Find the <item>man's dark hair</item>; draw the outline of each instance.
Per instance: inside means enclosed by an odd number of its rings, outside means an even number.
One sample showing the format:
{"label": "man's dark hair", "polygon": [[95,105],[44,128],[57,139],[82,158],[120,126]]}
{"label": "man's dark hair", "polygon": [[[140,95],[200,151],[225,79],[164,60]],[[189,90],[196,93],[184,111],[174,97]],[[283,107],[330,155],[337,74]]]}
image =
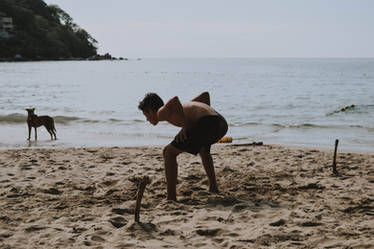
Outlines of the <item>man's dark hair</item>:
{"label": "man's dark hair", "polygon": [[164,105],[163,100],[155,93],[147,93],[143,99],[139,104],[138,108],[143,111],[147,113],[150,109],[156,112],[158,111],[158,109]]}

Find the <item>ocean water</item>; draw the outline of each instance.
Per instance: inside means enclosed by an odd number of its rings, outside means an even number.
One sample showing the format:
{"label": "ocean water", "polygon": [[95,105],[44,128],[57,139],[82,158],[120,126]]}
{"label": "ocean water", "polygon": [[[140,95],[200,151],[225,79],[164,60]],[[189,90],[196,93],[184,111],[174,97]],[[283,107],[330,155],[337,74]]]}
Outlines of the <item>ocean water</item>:
{"label": "ocean water", "polygon": [[[137,107],[139,102],[147,92],[157,92],[165,101],[176,95],[183,101],[188,101],[204,91],[210,92],[212,106],[226,118],[229,124],[228,135],[233,137],[233,143],[248,143],[259,140],[267,144],[281,144],[325,148],[333,148],[335,139],[340,139],[339,149],[374,152],[374,59],[224,59],[131,59],[127,61],[63,61],[0,63],[0,149],[27,147],[56,147],[160,145],[169,143],[179,129],[163,122],[156,126],[147,123],[142,113]],[[27,141],[26,108],[35,107],[37,115],[49,115],[55,118],[58,140],[52,142],[44,127],[38,128],[38,141]],[[356,105],[344,111],[339,111],[343,106]]]}

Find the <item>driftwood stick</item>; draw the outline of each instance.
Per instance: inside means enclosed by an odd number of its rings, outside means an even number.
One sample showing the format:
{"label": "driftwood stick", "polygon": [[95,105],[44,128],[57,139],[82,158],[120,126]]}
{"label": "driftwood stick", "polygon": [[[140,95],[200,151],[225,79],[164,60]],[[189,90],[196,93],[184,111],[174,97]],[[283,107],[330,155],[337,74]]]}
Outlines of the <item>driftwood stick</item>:
{"label": "driftwood stick", "polygon": [[139,185],[137,195],[135,211],[135,222],[139,222],[140,219],[139,214],[140,210],[141,202],[146,185],[150,182],[149,178],[148,176],[144,176],[142,180]]}
{"label": "driftwood stick", "polygon": [[264,145],[263,142],[253,142],[251,143],[235,144],[234,144],[229,145],[235,147],[242,146],[260,146]]}
{"label": "driftwood stick", "polygon": [[333,159],[333,173],[337,175],[338,173],[337,169],[336,168],[336,161],[337,149],[339,140],[337,138],[335,141],[335,142],[334,158]]}

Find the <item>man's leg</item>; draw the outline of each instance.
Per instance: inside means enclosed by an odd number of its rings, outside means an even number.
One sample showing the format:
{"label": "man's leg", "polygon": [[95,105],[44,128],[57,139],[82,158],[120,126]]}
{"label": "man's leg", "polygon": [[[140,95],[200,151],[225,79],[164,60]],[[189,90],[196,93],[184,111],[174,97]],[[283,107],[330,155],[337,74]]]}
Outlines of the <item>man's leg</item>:
{"label": "man's leg", "polygon": [[163,152],[165,173],[167,184],[167,200],[172,200],[176,201],[176,190],[177,172],[177,168],[178,166],[176,158],[182,151],[174,147],[173,145],[169,144],[164,148]]}
{"label": "man's leg", "polygon": [[218,192],[214,167],[213,160],[211,154],[203,147],[200,151],[199,153],[202,160],[202,163],[203,165],[209,180],[209,191],[212,192]]}

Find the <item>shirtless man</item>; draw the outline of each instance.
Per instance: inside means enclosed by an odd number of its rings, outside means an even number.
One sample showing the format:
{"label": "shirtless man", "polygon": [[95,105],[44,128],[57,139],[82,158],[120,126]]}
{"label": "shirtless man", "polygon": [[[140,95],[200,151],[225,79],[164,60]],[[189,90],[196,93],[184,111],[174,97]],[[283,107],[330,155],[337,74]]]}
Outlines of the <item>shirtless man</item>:
{"label": "shirtless man", "polygon": [[152,125],[156,125],[161,121],[166,121],[173,125],[181,128],[180,132],[177,134],[172,142],[164,148],[163,152],[165,173],[167,184],[167,199],[176,201],[177,160],[176,159],[179,154],[183,152],[187,152],[195,155],[199,154],[202,160],[203,165],[209,180],[209,192],[218,192],[212,157],[210,153],[210,147],[226,134],[228,127],[226,120],[216,111],[210,105],[210,98],[208,92],[204,92],[192,100],[182,104],[177,97],[173,97],[164,105],[163,101],[156,93],[148,93],[139,104],[138,108],[143,111],[146,118]]}

